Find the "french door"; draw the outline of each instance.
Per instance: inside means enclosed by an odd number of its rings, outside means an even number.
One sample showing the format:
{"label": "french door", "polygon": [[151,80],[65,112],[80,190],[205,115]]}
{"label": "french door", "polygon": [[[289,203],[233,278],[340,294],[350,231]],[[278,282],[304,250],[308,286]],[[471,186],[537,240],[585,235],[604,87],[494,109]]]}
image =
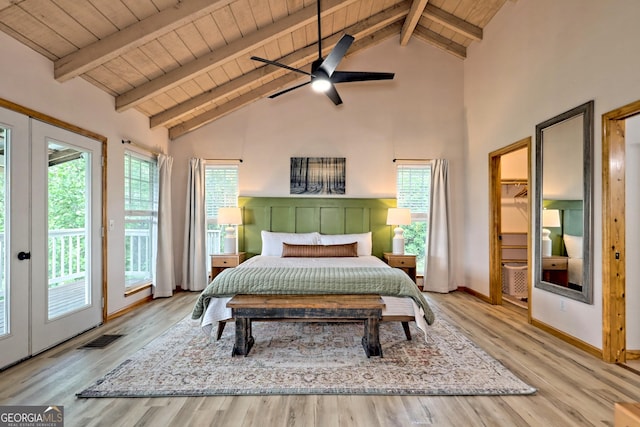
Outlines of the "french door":
{"label": "french door", "polygon": [[0,164],[0,233],[2,238],[0,242],[0,368],[40,352],[95,326],[102,322],[101,295],[102,272],[101,198],[101,142],[83,136],[22,115],[12,111],[0,108],[0,141],[2,145]]}

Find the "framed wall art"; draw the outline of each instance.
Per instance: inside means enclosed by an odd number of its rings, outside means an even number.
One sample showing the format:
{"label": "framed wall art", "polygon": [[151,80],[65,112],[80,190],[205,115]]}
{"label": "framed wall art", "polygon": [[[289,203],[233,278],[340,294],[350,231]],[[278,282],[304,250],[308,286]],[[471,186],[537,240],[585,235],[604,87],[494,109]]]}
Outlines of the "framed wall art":
{"label": "framed wall art", "polygon": [[345,195],[346,163],[346,158],[332,157],[292,157],[290,169],[290,194],[303,195]]}

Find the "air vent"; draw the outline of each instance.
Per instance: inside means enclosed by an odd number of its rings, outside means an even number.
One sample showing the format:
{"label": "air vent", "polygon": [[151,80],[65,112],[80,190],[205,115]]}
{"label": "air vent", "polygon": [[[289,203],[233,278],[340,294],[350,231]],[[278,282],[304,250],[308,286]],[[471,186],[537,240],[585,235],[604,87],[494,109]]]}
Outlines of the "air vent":
{"label": "air vent", "polygon": [[99,349],[104,348],[119,338],[124,335],[108,334],[104,334],[78,348],[85,349],[83,348],[94,349]]}

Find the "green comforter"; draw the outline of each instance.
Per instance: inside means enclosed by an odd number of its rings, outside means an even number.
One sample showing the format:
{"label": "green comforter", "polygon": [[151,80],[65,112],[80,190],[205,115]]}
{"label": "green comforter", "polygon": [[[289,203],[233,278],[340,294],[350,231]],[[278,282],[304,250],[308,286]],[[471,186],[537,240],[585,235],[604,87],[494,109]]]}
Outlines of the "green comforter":
{"label": "green comforter", "polygon": [[320,267],[308,268],[274,267],[244,267],[223,270],[207,287],[201,294],[192,312],[192,319],[199,319],[205,312],[211,298],[218,297],[229,297],[239,294],[375,294],[387,296],[410,297],[422,308],[426,322],[432,324],[435,318],[426,300],[413,281],[400,269],[367,267],[339,268]]}

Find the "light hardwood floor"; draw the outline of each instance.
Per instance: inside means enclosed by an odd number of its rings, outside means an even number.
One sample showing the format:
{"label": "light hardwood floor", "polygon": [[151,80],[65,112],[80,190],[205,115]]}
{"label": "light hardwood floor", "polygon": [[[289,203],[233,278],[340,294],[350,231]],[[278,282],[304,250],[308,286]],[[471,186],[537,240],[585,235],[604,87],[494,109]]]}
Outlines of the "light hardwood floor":
{"label": "light hardwood floor", "polygon": [[[512,305],[492,306],[464,293],[456,292],[446,295],[427,295],[435,309],[446,316],[481,347],[538,390],[535,396],[459,396],[439,397],[417,396],[271,396],[111,399],[76,399],[75,395],[190,312],[197,295],[192,293],[180,293],[172,298],[155,301],[133,312],[0,373],[0,404],[64,405],[66,426],[257,426],[499,426],[613,426],[613,402],[640,401],[640,376],[619,366],[607,364],[526,323],[525,311]],[[84,343],[104,333],[126,335],[103,350],[77,349]]]}

